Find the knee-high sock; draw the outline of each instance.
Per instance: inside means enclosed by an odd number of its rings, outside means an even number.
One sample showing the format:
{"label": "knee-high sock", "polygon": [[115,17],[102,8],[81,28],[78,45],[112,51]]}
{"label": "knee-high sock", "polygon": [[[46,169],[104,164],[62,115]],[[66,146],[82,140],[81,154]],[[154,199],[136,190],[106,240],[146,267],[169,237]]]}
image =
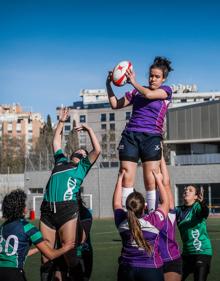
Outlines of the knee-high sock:
{"label": "knee-high sock", "polygon": [[123,187],[122,190],[122,206],[125,211],[126,209],[126,202],[127,198],[129,195],[130,194],[133,192],[134,192],[134,188],[132,187]]}
{"label": "knee-high sock", "polygon": [[146,191],[146,200],[148,211],[149,213],[153,211],[158,207],[159,199],[159,192],[156,188],[155,190]]}

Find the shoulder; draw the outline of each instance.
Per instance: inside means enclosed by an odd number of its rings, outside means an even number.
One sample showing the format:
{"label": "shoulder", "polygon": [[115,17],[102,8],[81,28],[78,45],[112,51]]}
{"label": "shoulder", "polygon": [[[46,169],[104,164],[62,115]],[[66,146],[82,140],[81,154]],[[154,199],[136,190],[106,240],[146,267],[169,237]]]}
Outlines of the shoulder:
{"label": "shoulder", "polygon": [[171,99],[172,95],[172,90],[170,86],[165,85],[161,85],[160,88],[161,89],[166,92],[168,96],[167,95],[167,99]]}
{"label": "shoulder", "polygon": [[58,149],[54,154],[55,163],[63,162],[67,162],[68,160],[68,159],[64,154],[63,150],[62,149]]}
{"label": "shoulder", "polygon": [[125,96],[129,102],[131,102],[133,98],[137,95],[138,91],[135,89],[132,90],[125,93]]}

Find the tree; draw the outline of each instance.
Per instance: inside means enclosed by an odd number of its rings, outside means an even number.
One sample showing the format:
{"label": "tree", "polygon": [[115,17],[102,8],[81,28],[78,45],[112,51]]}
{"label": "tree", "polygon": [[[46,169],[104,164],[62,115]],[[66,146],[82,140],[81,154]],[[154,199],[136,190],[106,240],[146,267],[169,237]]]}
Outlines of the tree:
{"label": "tree", "polygon": [[5,135],[2,137],[1,146],[1,153],[0,158],[1,156],[0,163],[0,172],[4,174],[9,173],[7,172],[14,173],[22,173],[24,172],[25,162],[25,157],[26,149],[25,142],[24,138],[19,139],[17,138],[12,138],[11,136]]}
{"label": "tree", "polygon": [[76,131],[75,132],[74,128],[76,125],[75,119],[74,121],[73,119],[73,124],[72,129],[69,133],[68,137],[67,138],[66,146],[65,147],[65,153],[66,151],[67,155],[71,155],[73,151],[77,150],[79,147],[78,135]]}
{"label": "tree", "polygon": [[31,164],[31,168],[37,170],[48,170],[51,168],[53,155],[53,146],[52,148],[53,138],[54,132],[53,131],[51,119],[50,115],[47,116],[47,121],[44,125],[40,132],[39,138],[36,140],[36,144],[34,148],[29,152],[28,160]]}

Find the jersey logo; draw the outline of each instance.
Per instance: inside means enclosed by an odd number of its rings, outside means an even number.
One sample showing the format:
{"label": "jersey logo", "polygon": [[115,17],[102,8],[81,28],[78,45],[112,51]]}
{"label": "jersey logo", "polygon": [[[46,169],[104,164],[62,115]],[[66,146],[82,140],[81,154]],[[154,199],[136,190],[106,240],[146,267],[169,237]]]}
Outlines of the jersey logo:
{"label": "jersey logo", "polygon": [[76,179],[74,179],[70,177],[68,180],[67,185],[67,189],[65,193],[64,194],[64,198],[63,196],[64,201],[67,201],[72,199],[73,191],[75,188],[77,184],[77,183]]}
{"label": "jersey logo", "polygon": [[155,210],[155,214],[158,215],[158,216],[160,220],[160,221],[164,221],[164,217],[160,212],[156,211]]}
{"label": "jersey logo", "polygon": [[200,233],[198,229],[194,230],[191,231],[191,232],[193,240],[194,238],[193,245],[198,252],[201,248],[202,244],[200,240],[198,239],[200,235]]}
{"label": "jersey logo", "polygon": [[160,145],[155,145],[155,146],[154,150],[157,151],[161,150],[160,149]]}

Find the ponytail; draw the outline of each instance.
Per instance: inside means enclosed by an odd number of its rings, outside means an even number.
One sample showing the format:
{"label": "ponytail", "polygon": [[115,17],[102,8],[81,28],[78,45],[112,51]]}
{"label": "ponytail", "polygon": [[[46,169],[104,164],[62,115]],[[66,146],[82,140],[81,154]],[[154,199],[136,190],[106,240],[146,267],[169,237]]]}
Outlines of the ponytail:
{"label": "ponytail", "polygon": [[151,246],[148,241],[144,239],[143,233],[142,231],[140,222],[138,218],[140,218],[143,212],[144,206],[144,199],[141,193],[137,192],[132,192],[128,197],[126,203],[126,207],[128,211],[128,224],[132,235],[134,239],[138,246],[146,250],[146,252],[150,255],[152,254],[152,250]]}

